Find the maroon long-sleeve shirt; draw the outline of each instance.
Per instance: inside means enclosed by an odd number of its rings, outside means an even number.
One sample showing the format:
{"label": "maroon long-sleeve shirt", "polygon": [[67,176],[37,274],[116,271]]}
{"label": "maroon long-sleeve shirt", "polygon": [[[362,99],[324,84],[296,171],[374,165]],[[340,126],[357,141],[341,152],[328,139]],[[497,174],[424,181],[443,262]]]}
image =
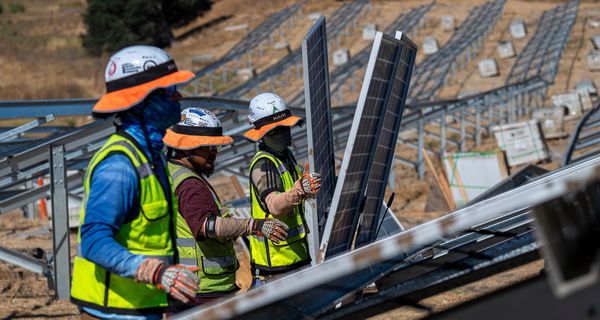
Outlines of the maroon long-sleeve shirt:
{"label": "maroon long-sleeve shirt", "polygon": [[211,213],[220,216],[220,212],[209,189],[204,182],[196,178],[188,178],[179,184],[175,191],[177,197],[179,202],[179,211],[186,221],[195,238],[199,240],[203,236],[200,234],[201,228],[205,223],[207,218]]}

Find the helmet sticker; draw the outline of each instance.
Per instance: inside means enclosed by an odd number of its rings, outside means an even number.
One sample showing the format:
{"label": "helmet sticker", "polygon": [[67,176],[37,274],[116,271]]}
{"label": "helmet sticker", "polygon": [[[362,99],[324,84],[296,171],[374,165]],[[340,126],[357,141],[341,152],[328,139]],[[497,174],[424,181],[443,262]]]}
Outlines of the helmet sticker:
{"label": "helmet sticker", "polygon": [[148,60],[144,62],[143,66],[143,70],[148,70],[149,68],[156,67],[157,65],[157,63],[153,60]]}
{"label": "helmet sticker", "polygon": [[197,109],[190,109],[189,111],[192,113],[196,114],[200,116],[204,116],[207,114],[202,111]]}
{"label": "helmet sticker", "polygon": [[140,67],[135,65],[131,63],[124,63],[122,66],[122,72],[125,73],[136,73],[139,71]]}
{"label": "helmet sticker", "polygon": [[112,59],[109,65],[109,68],[108,73],[111,77],[112,76],[115,74],[117,68],[116,64]]}

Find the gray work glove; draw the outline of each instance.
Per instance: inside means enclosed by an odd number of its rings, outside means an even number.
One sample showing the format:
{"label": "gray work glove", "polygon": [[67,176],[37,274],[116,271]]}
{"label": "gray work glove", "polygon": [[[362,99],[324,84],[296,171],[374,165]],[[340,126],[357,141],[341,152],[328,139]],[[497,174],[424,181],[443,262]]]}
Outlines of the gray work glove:
{"label": "gray work glove", "polygon": [[260,237],[264,237],[270,240],[275,243],[278,243],[283,240],[287,239],[287,234],[288,228],[286,224],[277,219],[272,219],[255,219],[251,220],[252,230],[252,234]]}
{"label": "gray work glove", "polygon": [[168,265],[159,259],[149,258],[144,260],[136,272],[135,281],[143,282],[154,285],[163,290],[174,298],[185,303],[189,302],[189,298],[195,297],[196,291],[198,291],[200,281],[194,272],[200,270],[199,268],[186,266],[178,264],[176,265]]}

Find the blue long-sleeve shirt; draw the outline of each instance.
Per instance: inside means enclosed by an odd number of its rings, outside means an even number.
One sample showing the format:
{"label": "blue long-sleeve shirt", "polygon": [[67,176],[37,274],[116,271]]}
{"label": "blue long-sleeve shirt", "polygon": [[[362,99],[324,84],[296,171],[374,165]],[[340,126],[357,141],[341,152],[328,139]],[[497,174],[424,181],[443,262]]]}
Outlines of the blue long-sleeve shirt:
{"label": "blue long-sleeve shirt", "polygon": [[[99,265],[108,271],[120,276],[132,278],[145,256],[133,254],[115,241],[114,236],[123,224],[135,219],[139,212],[139,179],[133,165],[127,156],[116,153],[102,160],[95,168],[91,178],[84,222],[81,228],[81,252],[83,257]],[[157,164],[155,172],[158,176],[166,196],[170,196],[170,187],[165,169],[165,162],[161,160]],[[150,158],[149,149],[143,135],[140,138],[140,132],[135,130],[126,130],[138,143],[142,148],[144,153]],[[152,148],[155,155],[159,155],[163,144],[153,145]]]}

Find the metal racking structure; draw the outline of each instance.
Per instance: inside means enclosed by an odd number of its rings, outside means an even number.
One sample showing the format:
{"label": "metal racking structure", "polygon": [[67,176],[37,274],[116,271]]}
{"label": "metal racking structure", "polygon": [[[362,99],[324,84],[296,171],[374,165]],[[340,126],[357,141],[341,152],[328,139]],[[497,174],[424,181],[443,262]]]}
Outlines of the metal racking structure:
{"label": "metal racking structure", "polygon": [[269,46],[274,44],[276,34],[281,38],[285,38],[285,29],[291,30],[294,23],[301,18],[302,10],[305,1],[301,1],[272,14],[268,17],[258,26],[248,34],[222,57],[196,73],[196,77],[192,85],[196,94],[206,91],[213,92],[214,88],[213,82],[218,79],[219,81],[226,82],[230,79],[233,73],[245,64],[245,67],[251,67],[253,63],[253,56],[263,57],[264,53],[264,46]]}
{"label": "metal racking structure", "polygon": [[580,161],[587,158],[596,156],[600,151],[600,103],[597,103],[595,107],[583,116],[579,122],[575,130],[571,135],[569,144],[563,155],[562,164],[564,166]]}
{"label": "metal racking structure", "polygon": [[[267,86],[270,91],[274,91],[275,87],[287,86],[291,79],[302,79],[302,69],[301,48],[298,48],[282,59],[248,81],[238,86],[225,91],[222,95],[237,98],[241,98],[249,94],[256,94],[264,83],[268,82]],[[363,11],[370,7],[370,0],[354,0],[343,5],[334,12],[331,18],[327,32],[328,39],[336,38],[336,42],[342,35],[349,35],[348,27],[353,27],[354,29],[358,26],[356,21]]]}
{"label": "metal racking structure", "polygon": [[[358,82],[357,75],[358,71],[365,67],[368,62],[370,51],[370,46],[367,46],[358,53],[352,56],[348,62],[344,65],[334,69],[330,76],[331,80],[331,89],[333,101],[338,105],[342,105],[349,102],[344,99],[344,88],[349,79],[351,80],[349,90],[352,92],[356,91]],[[400,15],[384,29],[384,33],[391,34],[397,31],[401,31],[406,34],[410,35],[416,33],[421,24],[423,18],[436,3],[432,2],[429,4],[420,6]],[[304,105],[304,93],[301,91],[289,101],[289,105],[300,106]]]}
{"label": "metal racking structure", "polygon": [[566,3],[559,5],[552,9],[544,11],[538,23],[536,31],[523,50],[518,56],[506,80],[507,85],[524,81],[531,78],[538,77],[550,83],[554,82],[561,56],[566,46],[568,38],[576,19],[578,10],[579,0],[573,0]]}
{"label": "metal racking structure", "polygon": [[437,53],[427,58],[416,67],[410,94],[411,101],[421,101],[433,99],[448,77],[454,74],[456,70],[465,67],[477,54],[479,49],[483,44],[484,40],[495,25],[499,18],[502,14],[505,0],[490,1],[483,5],[475,7],[469,14],[469,15],[452,37]]}

